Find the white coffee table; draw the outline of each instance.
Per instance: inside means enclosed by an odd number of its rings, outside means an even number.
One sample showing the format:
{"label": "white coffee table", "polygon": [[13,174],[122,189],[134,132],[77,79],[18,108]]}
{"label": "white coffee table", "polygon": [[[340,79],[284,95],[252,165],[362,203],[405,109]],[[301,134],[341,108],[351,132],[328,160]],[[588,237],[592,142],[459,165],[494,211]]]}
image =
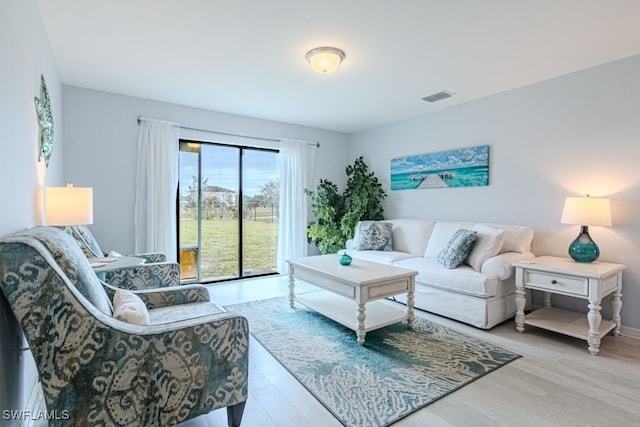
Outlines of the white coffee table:
{"label": "white coffee table", "polygon": [[[416,271],[357,259],[353,259],[352,264],[348,266],[341,266],[338,261],[339,255],[333,254],[298,258],[289,260],[289,305],[294,308],[294,300],[355,331],[359,345],[364,344],[366,332],[406,320],[409,327],[413,327],[414,315],[414,299]],[[377,300],[403,293],[407,293],[407,312],[403,311]],[[301,279],[324,290],[295,295],[295,279]]]}

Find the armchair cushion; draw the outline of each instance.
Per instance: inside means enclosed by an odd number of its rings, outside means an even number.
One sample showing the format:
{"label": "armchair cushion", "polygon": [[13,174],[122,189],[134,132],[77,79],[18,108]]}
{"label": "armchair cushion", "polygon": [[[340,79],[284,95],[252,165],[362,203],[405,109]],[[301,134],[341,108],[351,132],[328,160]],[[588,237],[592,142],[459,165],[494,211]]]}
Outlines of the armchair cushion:
{"label": "armchair cushion", "polygon": [[[210,302],[210,297],[208,289],[205,286],[194,284],[177,287],[151,289],[133,290],[132,292],[140,298],[148,309],[153,309],[170,306],[186,304]],[[119,288],[103,282],[102,284],[107,294],[113,298]]]}
{"label": "armchair cushion", "polygon": [[[131,291],[117,288],[109,284],[103,283],[107,293],[113,295],[114,317],[132,324],[147,325],[156,325],[174,322],[176,319],[201,317],[224,312],[210,301],[209,292],[205,286],[199,285],[187,285],[173,288],[149,289]],[[127,305],[120,309],[121,304]]]}
{"label": "armchair cushion", "polygon": [[213,303],[188,303],[174,306],[169,306],[157,308],[149,310],[150,322],[151,324],[156,325],[169,323],[174,321],[178,318],[183,318],[187,316],[191,318],[197,318],[225,312]]}
{"label": "armchair cushion", "polygon": [[150,325],[150,320],[149,313],[145,304],[139,296],[128,290],[118,289],[115,293],[113,300],[113,317],[119,320],[139,325]]}

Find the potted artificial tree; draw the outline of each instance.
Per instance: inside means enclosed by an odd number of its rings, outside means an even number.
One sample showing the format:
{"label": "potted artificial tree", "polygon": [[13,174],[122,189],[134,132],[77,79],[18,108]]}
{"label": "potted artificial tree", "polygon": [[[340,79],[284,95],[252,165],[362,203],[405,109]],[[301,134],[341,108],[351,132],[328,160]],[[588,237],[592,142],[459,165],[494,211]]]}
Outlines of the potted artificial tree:
{"label": "potted artificial tree", "polygon": [[309,223],[307,230],[308,241],[315,244],[322,254],[336,253],[339,249],[344,249],[346,241],[351,238],[356,224],[362,220],[383,220],[383,209],[381,205],[386,195],[374,173],[369,171],[362,156],[355,160],[353,164],[346,166],[347,182],[345,191],[340,195],[338,186],[328,180],[322,179],[318,185],[316,191],[304,190],[311,200],[311,209],[315,219]]}

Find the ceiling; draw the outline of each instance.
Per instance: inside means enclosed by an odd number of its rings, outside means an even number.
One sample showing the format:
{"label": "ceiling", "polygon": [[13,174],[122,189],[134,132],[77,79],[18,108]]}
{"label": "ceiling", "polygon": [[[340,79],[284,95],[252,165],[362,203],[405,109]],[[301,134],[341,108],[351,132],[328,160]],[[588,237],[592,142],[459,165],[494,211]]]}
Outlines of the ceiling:
{"label": "ceiling", "polygon": [[[38,0],[62,84],[174,103],[199,108],[352,133],[415,116],[640,53],[640,1],[636,0],[482,0],[316,0]],[[306,61],[305,52],[317,46],[335,46],[347,53],[339,71],[330,75],[314,74]],[[421,98],[444,89],[457,95],[431,105]]]}

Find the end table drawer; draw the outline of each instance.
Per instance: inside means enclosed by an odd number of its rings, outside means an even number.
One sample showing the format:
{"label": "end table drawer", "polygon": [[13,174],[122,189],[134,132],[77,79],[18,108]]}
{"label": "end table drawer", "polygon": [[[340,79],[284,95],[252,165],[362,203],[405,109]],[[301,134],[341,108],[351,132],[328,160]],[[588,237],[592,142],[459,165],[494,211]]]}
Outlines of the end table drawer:
{"label": "end table drawer", "polygon": [[538,289],[561,293],[578,295],[581,296],[588,296],[588,279],[584,278],[547,273],[529,270],[525,271],[525,283],[529,286]]}

